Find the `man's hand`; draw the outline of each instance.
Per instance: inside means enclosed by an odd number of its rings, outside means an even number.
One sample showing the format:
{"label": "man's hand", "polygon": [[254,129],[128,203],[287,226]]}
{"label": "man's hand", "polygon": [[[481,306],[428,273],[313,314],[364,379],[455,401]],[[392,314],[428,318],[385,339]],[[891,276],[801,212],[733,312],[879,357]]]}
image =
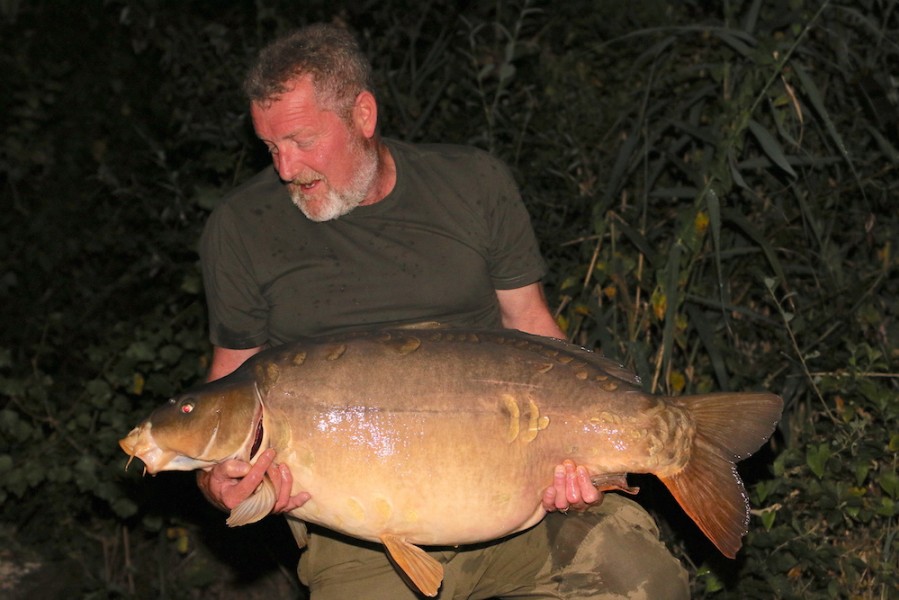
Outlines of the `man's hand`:
{"label": "man's hand", "polygon": [[274,513],[288,512],[303,505],[311,497],[305,491],[291,497],[292,476],[287,466],[274,464],[275,450],[270,448],[261,454],[255,464],[237,460],[231,460],[221,463],[210,469],[198,472],[198,484],[205,497],[214,505],[227,512],[236,507],[256,490],[267,473],[275,488],[276,502],[273,509]]}
{"label": "man's hand", "polygon": [[590,506],[599,505],[603,499],[603,494],[596,489],[586,468],[577,465],[571,460],[565,460],[562,465],[558,465],[554,471],[554,481],[552,486],[547,488],[543,496],[542,502],[544,509],[548,512],[558,511],[565,512],[571,508],[579,512],[587,510]]}

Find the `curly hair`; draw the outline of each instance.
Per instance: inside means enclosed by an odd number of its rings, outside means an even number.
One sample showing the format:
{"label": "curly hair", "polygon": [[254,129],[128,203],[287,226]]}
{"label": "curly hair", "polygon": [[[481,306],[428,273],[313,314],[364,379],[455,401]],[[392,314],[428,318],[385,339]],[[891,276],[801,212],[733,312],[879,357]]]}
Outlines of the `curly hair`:
{"label": "curly hair", "polygon": [[290,89],[292,81],[299,77],[311,75],[316,97],[320,104],[342,115],[348,115],[356,98],[362,90],[374,93],[372,67],[353,34],[345,28],[330,24],[315,24],[296,30],[277,39],[261,50],[255,62],[251,67],[243,84],[243,90],[251,102],[269,102]]}

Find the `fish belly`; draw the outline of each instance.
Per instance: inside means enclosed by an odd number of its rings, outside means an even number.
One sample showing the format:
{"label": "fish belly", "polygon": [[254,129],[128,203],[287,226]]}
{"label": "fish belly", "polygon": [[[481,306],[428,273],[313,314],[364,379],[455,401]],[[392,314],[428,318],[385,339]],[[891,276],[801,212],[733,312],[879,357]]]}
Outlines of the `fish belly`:
{"label": "fish belly", "polygon": [[526,443],[508,442],[503,436],[508,432],[471,421],[453,426],[439,419],[431,428],[419,423],[414,433],[397,433],[397,423],[388,428],[350,426],[324,435],[308,436],[284,457],[294,477],[294,490],[310,492],[312,499],[294,512],[295,516],[362,539],[377,540],[384,534],[402,535],[412,543],[426,545],[458,545],[498,538],[527,528],[537,523],[545,514],[541,506],[542,493],[552,480],[553,467],[559,461],[541,444],[530,448]]}

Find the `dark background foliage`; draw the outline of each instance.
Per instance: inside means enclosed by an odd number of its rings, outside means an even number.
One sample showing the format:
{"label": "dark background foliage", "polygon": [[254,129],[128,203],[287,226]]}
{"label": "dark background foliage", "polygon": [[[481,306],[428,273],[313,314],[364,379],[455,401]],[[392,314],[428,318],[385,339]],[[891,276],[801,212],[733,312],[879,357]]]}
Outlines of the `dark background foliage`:
{"label": "dark background foliage", "polygon": [[644,502],[659,515],[667,543],[690,566],[695,597],[746,598],[886,598],[899,594],[897,376],[899,211],[896,206],[899,129],[899,8],[895,0],[682,2],[409,0],[348,1],[35,0],[0,2],[0,194],[0,329],[0,593],[21,597],[302,597],[293,574],[296,551],[277,521],[230,531],[184,473],[141,479],[138,467],[125,474],[117,440],[164,398],[202,378],[209,355],[195,245],[205,217],[224,192],[267,163],[252,133],[237,84],[254,52],[274,35],[300,23],[335,19],[355,28],[376,65],[384,133],[397,138],[476,144],[504,158],[516,172],[550,266],[547,293],[571,339],[613,355],[640,373],[648,390],[671,395],[721,389],[771,389],[786,399],[784,420],[766,450],[740,465],[754,502],[751,532],[737,561],[721,559],[653,481],[641,482]]}

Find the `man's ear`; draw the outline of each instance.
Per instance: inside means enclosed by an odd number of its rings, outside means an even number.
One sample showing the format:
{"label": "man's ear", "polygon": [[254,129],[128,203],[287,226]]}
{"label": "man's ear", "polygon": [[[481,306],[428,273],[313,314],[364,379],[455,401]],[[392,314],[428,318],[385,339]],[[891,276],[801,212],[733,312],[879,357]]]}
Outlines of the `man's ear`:
{"label": "man's ear", "polygon": [[373,137],[376,130],[378,109],[376,100],[373,94],[368,91],[362,91],[356,97],[353,109],[353,121],[357,128],[368,138]]}

